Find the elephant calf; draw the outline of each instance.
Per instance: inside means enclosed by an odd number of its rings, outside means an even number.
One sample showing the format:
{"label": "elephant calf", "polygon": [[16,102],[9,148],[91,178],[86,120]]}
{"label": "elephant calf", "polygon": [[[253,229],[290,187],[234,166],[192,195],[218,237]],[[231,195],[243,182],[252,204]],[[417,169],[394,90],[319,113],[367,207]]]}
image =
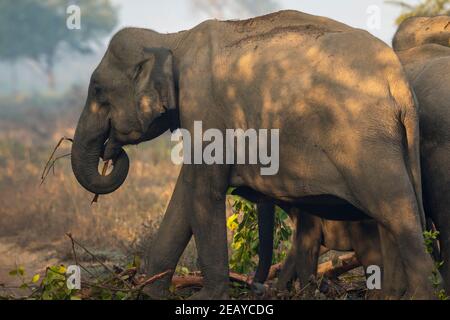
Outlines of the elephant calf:
{"label": "elephant calf", "polygon": [[[220,159],[211,163],[183,164],[171,199],[151,250],[147,272],[154,275],[174,269],[192,234],[195,238],[204,280],[204,288],[192,298],[201,299],[227,298],[229,286],[225,207],[226,193],[229,187],[248,187],[276,201],[292,203],[304,210],[319,205],[321,211],[346,219],[348,210],[369,216],[385,227],[394,238],[385,244],[400,248],[400,257],[404,265],[408,290],[417,298],[432,298],[433,290],[428,278],[433,268],[433,261],[425,252],[422,234],[424,219],[421,184],[418,114],[411,90],[394,50],[368,33],[327,18],[314,16],[294,11],[283,11],[243,21],[207,21],[189,30],[171,34],[161,34],[147,29],[127,28],[114,35],[102,60],[91,77],[87,100],[76,129],[71,157],[73,173],[81,185],[92,193],[105,194],[116,190],[125,182],[130,162],[122,147],[156,138],[168,129],[182,128],[195,137],[195,124],[201,121],[204,130],[214,129],[225,136],[227,129],[279,130],[279,169],[276,175],[260,175],[264,164],[237,163],[238,153],[234,149],[234,159]],[[171,274],[147,287],[148,293],[156,298],[165,297],[169,291]],[[113,161],[114,167],[109,176],[101,176],[98,171],[99,158]],[[326,210],[337,206],[343,209],[336,211]],[[208,144],[204,141],[201,152]]]}
{"label": "elephant calf", "polygon": [[[278,289],[285,290],[291,281],[298,279],[301,285],[308,283],[311,277],[317,275],[318,259],[323,250],[354,251],[365,271],[369,265],[376,265],[382,267],[383,260],[377,223],[373,220],[347,221],[334,221],[321,218],[316,215],[308,213],[294,206],[284,203],[278,203],[288,214],[295,226],[292,246],[280,271],[276,285]],[[255,203],[257,207],[259,242],[259,260],[253,282],[256,287],[266,281],[272,263],[275,207],[274,202],[255,192],[246,188],[236,188],[232,193]]]}

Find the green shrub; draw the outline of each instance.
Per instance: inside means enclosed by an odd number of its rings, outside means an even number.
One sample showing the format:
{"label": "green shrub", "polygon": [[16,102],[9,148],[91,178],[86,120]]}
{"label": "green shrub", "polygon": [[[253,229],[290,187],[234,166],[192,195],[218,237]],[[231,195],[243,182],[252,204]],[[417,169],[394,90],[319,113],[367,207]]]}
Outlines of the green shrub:
{"label": "green shrub", "polygon": [[[233,233],[233,239],[231,245],[232,251],[230,261],[230,269],[236,272],[246,274],[254,270],[257,264],[259,243],[258,232],[258,219],[256,205],[239,197],[234,196],[233,213],[228,219],[227,224],[228,229]],[[284,211],[277,207],[275,214],[275,221],[274,248],[273,263],[278,263],[284,259],[289,248],[289,239],[292,233],[291,229],[287,223],[288,215]]]}

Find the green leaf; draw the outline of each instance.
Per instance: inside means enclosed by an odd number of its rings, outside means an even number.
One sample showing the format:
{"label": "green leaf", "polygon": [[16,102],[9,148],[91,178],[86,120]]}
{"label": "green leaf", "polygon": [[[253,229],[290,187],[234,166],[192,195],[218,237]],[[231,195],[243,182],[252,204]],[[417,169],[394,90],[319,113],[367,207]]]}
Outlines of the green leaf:
{"label": "green leaf", "polygon": [[22,277],[25,273],[25,270],[23,266],[19,266],[17,270],[17,271]]}
{"label": "green leaf", "polygon": [[40,277],[40,276],[39,274],[35,274],[32,279],[31,282],[33,283],[37,283],[39,281]]}

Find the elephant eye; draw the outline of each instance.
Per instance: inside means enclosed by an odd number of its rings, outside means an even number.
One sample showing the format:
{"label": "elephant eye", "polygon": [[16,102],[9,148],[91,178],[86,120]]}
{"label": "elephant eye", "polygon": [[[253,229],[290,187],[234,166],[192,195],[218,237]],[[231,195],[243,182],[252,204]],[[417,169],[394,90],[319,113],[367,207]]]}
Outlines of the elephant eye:
{"label": "elephant eye", "polygon": [[96,85],[93,88],[93,94],[98,103],[102,104],[103,105],[107,105],[108,103],[106,92],[106,91],[103,87]]}
{"label": "elephant eye", "polygon": [[97,96],[101,95],[103,91],[103,90],[100,86],[96,85],[95,87],[94,85],[94,94]]}

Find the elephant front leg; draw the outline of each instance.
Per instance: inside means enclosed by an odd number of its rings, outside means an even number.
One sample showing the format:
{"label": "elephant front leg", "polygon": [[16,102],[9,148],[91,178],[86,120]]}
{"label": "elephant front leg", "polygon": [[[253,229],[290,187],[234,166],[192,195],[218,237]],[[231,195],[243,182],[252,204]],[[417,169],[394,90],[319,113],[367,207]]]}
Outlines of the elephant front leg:
{"label": "elephant front leg", "polygon": [[192,180],[189,184],[190,188],[190,196],[192,200],[192,211],[189,217],[190,223],[195,239],[201,271],[203,276],[203,287],[201,291],[190,298],[197,300],[211,299],[215,300],[228,298],[229,280],[228,255],[226,224],[225,203],[226,193],[228,186],[228,171],[225,166],[188,166],[191,173]]}
{"label": "elephant front leg", "polygon": [[188,190],[185,184],[187,171],[182,169],[180,174],[172,196],[161,224],[155,238],[151,244],[151,248],[148,254],[148,261],[146,267],[147,274],[152,275],[156,275],[170,270],[171,272],[165,277],[145,287],[144,292],[154,299],[167,298],[172,276],[180,257],[192,236],[192,232],[190,226],[189,215],[192,210],[190,205],[192,200],[189,196]]}

